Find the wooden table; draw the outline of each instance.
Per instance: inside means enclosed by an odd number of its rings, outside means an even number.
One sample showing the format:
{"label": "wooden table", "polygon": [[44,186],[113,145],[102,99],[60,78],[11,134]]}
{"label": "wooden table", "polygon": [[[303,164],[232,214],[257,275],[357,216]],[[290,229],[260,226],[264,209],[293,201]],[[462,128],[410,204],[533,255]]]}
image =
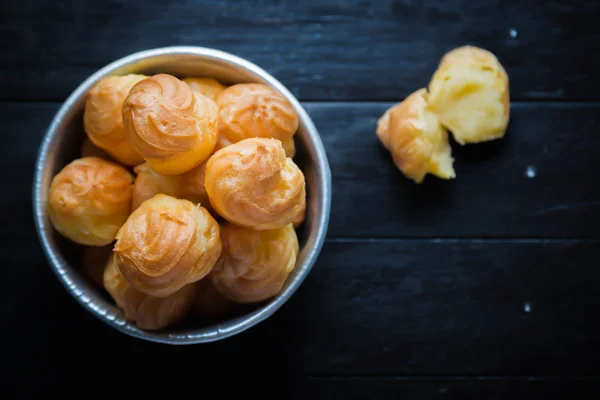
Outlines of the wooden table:
{"label": "wooden table", "polygon": [[[114,395],[120,382],[137,392],[156,389],[161,382],[171,388],[214,388],[225,396],[239,388],[268,397],[308,399],[395,398],[457,399],[576,398],[575,392],[600,394],[600,325],[596,321],[600,311],[600,190],[596,182],[600,172],[600,87],[598,54],[600,3],[593,1],[444,1],[290,0],[268,1],[74,1],[22,0],[3,2],[0,8],[0,122],[0,165],[3,172],[0,250],[4,257],[0,303],[2,314],[1,382],[13,390],[47,395],[53,391],[86,395],[106,389]],[[140,49],[182,44],[215,47],[250,59],[280,79],[303,103],[323,137],[333,174],[333,204],[328,238],[314,270],[291,300],[274,317],[241,335],[213,344],[174,348],[135,340],[108,328],[76,304],[50,271],[33,227],[31,197],[33,166],[41,137],[61,103],[79,83],[103,65]],[[511,122],[505,140],[462,148],[453,143],[457,179],[449,182],[429,177],[420,187],[409,182],[394,166],[374,134],[377,119],[385,109],[427,83],[444,52],[463,44],[474,44],[493,51],[507,69],[511,83]]]}

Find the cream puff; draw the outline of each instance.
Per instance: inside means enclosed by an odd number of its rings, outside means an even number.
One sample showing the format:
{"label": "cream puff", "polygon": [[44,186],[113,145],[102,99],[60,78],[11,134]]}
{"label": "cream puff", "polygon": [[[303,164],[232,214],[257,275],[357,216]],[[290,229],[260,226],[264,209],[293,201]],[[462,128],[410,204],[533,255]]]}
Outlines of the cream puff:
{"label": "cream puff", "polygon": [[166,297],[154,297],[132,287],[118,267],[116,257],[112,256],[103,273],[103,284],[105,289],[110,295],[118,307],[123,310],[127,320],[134,321],[140,329],[149,330],[160,330],[177,324],[183,321],[190,311],[194,298],[196,289],[194,284],[186,285]]}
{"label": "cream puff", "polygon": [[134,288],[155,297],[167,297],[185,286],[203,278],[210,272],[220,255],[222,250],[219,225],[206,209],[187,200],[178,199],[162,194],[158,194],[144,202],[131,214],[116,236],[114,251],[119,269]]}
{"label": "cream puff", "polygon": [[94,144],[108,153],[117,161],[127,166],[134,166],[144,162],[142,158],[133,148],[125,138],[122,115],[122,109],[123,103],[131,88],[137,83],[146,78],[146,75],[134,74],[106,77],[97,82],[90,90],[86,100],[83,119],[84,129],[88,137]]}
{"label": "cream puff", "polygon": [[[295,157],[296,151],[294,136],[283,140],[282,145],[286,154],[286,156],[293,159]],[[218,141],[214,151],[215,152],[223,148],[232,144],[232,143],[228,138],[223,135],[219,135]]]}
{"label": "cream puff", "polygon": [[429,84],[429,93],[428,102],[432,110],[438,115],[441,122],[446,128],[450,130],[455,140],[461,144],[484,142],[503,137],[508,126],[510,110],[509,89],[509,81],[507,73],[494,54],[486,50],[471,46],[463,46],[447,53],[442,59]]}
{"label": "cream puff", "polygon": [[295,144],[294,137],[293,137],[282,140],[282,145],[286,154],[286,156],[293,159],[296,153],[296,149]]}
{"label": "cream puff", "polygon": [[217,128],[218,108],[215,102],[202,94],[193,92],[186,83],[169,74],[157,74],[138,83],[130,91],[124,102],[122,111],[126,138],[133,147],[157,173],[164,175],[178,175],[193,169],[207,159],[213,151],[217,141]]}
{"label": "cream puff", "polygon": [[293,227],[296,229],[300,227],[304,222],[306,217],[306,204],[304,204],[304,206],[301,211],[292,221]]}
{"label": "cream puff", "polygon": [[305,179],[303,173],[291,159],[287,157],[280,141],[276,139],[251,138],[243,140],[219,150],[209,160],[206,167],[205,186],[211,204],[214,210],[225,219],[237,225],[259,230],[281,228],[298,218],[306,205]]}
{"label": "cream puff", "polygon": [[404,175],[417,183],[421,183],[428,172],[444,179],[450,179],[455,178],[455,172],[453,166],[453,159],[446,129],[440,123],[436,114],[431,111],[428,106],[426,89],[419,89],[400,103],[388,109],[378,121],[376,133],[385,148],[390,151],[395,164],[400,169]]}
{"label": "cream puff", "polygon": [[117,232],[125,222],[130,214],[133,177],[126,169],[115,163],[94,157],[86,157],[73,161],[64,167],[53,179],[49,188],[48,197],[48,216],[55,229],[62,235],[79,244],[94,246],[103,246],[112,242],[115,238]]}
{"label": "cream puff", "polygon": [[199,93],[211,99],[211,100],[216,101],[220,93],[224,91],[226,87],[216,80],[211,78],[194,77],[190,77],[182,79],[194,92]]}
{"label": "cream puff", "polygon": [[224,222],[221,226],[221,234],[223,242],[223,252],[219,260],[209,275],[210,280],[219,292],[236,303],[253,303],[262,301],[277,295],[282,289],[289,275],[294,268],[299,250],[298,238],[293,227],[289,224],[282,228],[262,231],[258,231],[241,227]]}
{"label": "cream puff", "polygon": [[[288,151],[294,143],[289,141],[295,134],[299,125],[298,115],[291,103],[281,94],[265,84],[253,83],[231,85],[219,95],[217,102],[219,109],[219,123],[220,147],[249,138],[257,137],[278,139],[285,143]],[[294,156],[288,153],[289,158]]]}
{"label": "cream puff", "polygon": [[157,173],[146,163],[142,164],[134,169],[136,176],[133,189],[132,202],[132,210],[137,209],[141,203],[157,194],[162,193],[177,198],[188,200],[195,204],[199,204],[210,210],[210,205],[204,184],[206,168],[206,162],[203,163],[189,171],[179,175],[161,175]]}

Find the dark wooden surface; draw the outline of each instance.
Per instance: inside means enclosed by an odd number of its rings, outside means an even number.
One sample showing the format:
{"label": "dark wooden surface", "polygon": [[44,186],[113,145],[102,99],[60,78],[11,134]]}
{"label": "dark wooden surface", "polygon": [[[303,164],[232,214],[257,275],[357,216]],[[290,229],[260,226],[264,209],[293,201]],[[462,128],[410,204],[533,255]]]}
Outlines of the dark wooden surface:
{"label": "dark wooden surface", "polygon": [[[95,391],[114,395],[120,382],[138,394],[164,385],[173,390],[198,385],[226,397],[240,387],[267,398],[328,399],[453,399],[588,398],[600,395],[600,268],[600,190],[596,182],[600,172],[600,80],[597,76],[600,3],[593,1],[409,1],[166,1],[62,1],[27,0],[0,4],[0,154],[2,205],[0,231],[4,273],[0,294],[1,320],[0,381],[9,393],[87,395]],[[212,344],[174,348],[133,339],[106,327],[75,303],[51,273],[33,228],[31,197],[33,166],[43,133],[63,100],[81,81],[98,68],[135,50],[182,44],[214,47],[246,57],[273,73],[300,98],[321,133],[333,173],[333,200],[329,236],[314,270],[293,298],[269,320],[238,336]],[[398,172],[374,135],[376,120],[387,107],[427,83],[442,53],[468,42],[496,52],[511,78],[512,120],[505,140],[455,149],[457,180],[447,182],[428,177],[422,186],[413,185]]]}

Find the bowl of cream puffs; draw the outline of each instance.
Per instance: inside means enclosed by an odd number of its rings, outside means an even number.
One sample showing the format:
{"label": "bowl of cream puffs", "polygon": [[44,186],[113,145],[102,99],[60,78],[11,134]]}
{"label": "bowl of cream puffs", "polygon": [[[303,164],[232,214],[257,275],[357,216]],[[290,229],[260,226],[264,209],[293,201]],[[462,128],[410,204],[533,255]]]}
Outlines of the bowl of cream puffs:
{"label": "bowl of cream puffs", "polygon": [[234,55],[217,50],[198,47],[168,47],[133,53],[106,66],[85,80],[64,103],[52,121],[40,147],[34,181],[34,215],[40,240],[54,273],[78,303],[109,326],[134,337],[169,344],[189,344],[216,341],[244,331],[271,316],[295,293],[313,266],[324,242],[329,219],[331,196],[331,174],[319,132],[296,98],[277,80],[260,67]]}

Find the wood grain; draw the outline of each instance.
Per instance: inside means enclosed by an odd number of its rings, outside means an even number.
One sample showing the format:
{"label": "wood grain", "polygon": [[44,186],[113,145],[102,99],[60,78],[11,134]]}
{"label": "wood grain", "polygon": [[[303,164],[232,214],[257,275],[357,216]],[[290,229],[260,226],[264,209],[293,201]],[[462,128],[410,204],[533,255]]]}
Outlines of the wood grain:
{"label": "wood grain", "polygon": [[[571,104],[555,103],[513,104],[510,124],[505,139],[487,143],[462,147],[453,143],[453,154],[457,178],[448,182],[428,176],[423,185],[414,185],[393,165],[390,154],[383,149],[374,133],[377,118],[392,104],[355,103],[347,104],[320,103],[307,105],[308,110],[323,138],[333,174],[332,222],[328,233],[333,236],[406,237],[599,237],[596,227],[600,222],[600,188],[589,179],[600,174],[600,160],[595,156],[600,150],[600,142],[595,134],[600,126],[596,117],[598,104],[583,103]],[[532,179],[528,175],[529,168],[536,174]]]}
{"label": "wood grain", "polygon": [[[600,392],[600,380],[592,377],[570,378],[504,377],[316,377],[296,376],[292,378],[277,376],[264,386],[256,370],[236,377],[236,385],[217,385],[217,380],[223,376],[221,371],[213,371],[203,376],[202,389],[214,388],[223,396],[227,398],[237,397],[240,386],[244,388],[244,394],[258,396],[262,399],[318,400],[341,399],[347,400],[414,399],[424,400],[443,399],[528,400],[535,398],[573,398],[575,392],[578,398],[596,398]],[[96,385],[94,393],[110,395],[114,393],[114,388],[107,384],[98,385],[98,379],[89,375],[68,385],[57,382],[31,383],[22,378],[3,384],[4,393],[42,397],[48,393],[59,393],[70,398],[88,396],[90,391],[89,387]],[[142,385],[135,387],[124,385],[119,388],[119,394],[131,394],[140,396],[157,395],[155,385]],[[185,371],[183,377],[192,379],[191,372]]]}
{"label": "wood grain", "polygon": [[[374,133],[377,119],[391,103],[304,103],[322,136],[333,175],[333,196],[329,235],[333,237],[484,237],[599,238],[596,227],[600,225],[600,187],[589,178],[600,175],[600,142],[597,138],[599,103],[549,103],[517,104],[513,106],[511,123],[506,138],[492,143],[462,147],[454,144],[457,178],[451,182],[428,177],[422,185],[414,185],[395,168],[389,155],[379,143]],[[31,225],[13,226],[10,222],[14,215],[31,222],[31,181],[38,146],[49,123],[58,107],[56,103],[2,103],[0,108],[6,134],[0,136],[0,166],[7,174],[1,183],[6,213],[0,213],[1,222],[0,235],[8,237],[33,236]],[[530,166],[535,170],[535,178],[529,178],[526,173]]]}
{"label": "wood grain", "polygon": [[[0,249],[2,259],[0,376],[7,397],[48,397],[48,393],[83,399],[93,392],[113,397],[115,393],[157,397],[162,385],[172,397],[175,390],[216,391],[221,398],[252,397],[283,399],[464,399],[597,398],[600,393],[600,326],[594,321],[599,313],[600,189],[596,182],[600,169],[598,56],[600,2],[587,0],[558,1],[460,0],[260,0],[255,2],[192,0],[64,0],[24,0],[0,2],[0,155],[2,206],[0,213]],[[56,279],[39,244],[32,219],[32,180],[39,143],[60,103],[89,75],[116,59],[140,50],[175,45],[215,47],[246,58],[269,71],[300,98],[322,135],[333,173],[333,198],[328,238],[313,270],[293,297],[268,320],[237,336],[216,343],[176,347],[141,341],[111,329],[78,305]],[[448,182],[429,177],[417,187],[401,175],[374,135],[377,118],[391,105],[427,83],[442,54],[467,43],[494,51],[509,73],[512,103],[510,131],[504,140],[464,147],[453,144],[458,179]]]}
{"label": "wood grain", "polygon": [[324,399],[341,398],[350,400],[365,399],[373,400],[397,398],[408,399],[443,399],[528,400],[532,398],[572,398],[575,392],[578,396],[589,397],[597,397],[600,392],[600,383],[597,379],[586,378],[564,379],[488,377],[476,378],[472,377],[424,378],[401,377],[363,378],[358,377],[340,378],[322,378],[308,379],[306,384],[301,387],[297,398]]}
{"label": "wood grain", "polygon": [[48,0],[23,0],[15,2],[5,1],[0,7],[0,88],[0,99],[63,100],[82,81],[99,68],[121,57],[140,50],[171,45],[191,45],[217,48],[246,58],[263,67],[279,79],[303,100],[395,100],[405,97],[419,86],[426,85],[440,58],[447,51],[463,44],[474,44],[493,51],[505,66],[511,79],[511,92],[514,100],[539,99],[599,99],[600,80],[588,78],[595,75],[599,65],[590,51],[591,44],[600,41],[600,33],[592,16],[600,14],[600,3],[588,0],[547,2],[541,8],[536,0],[514,1],[429,0],[421,1],[397,0],[278,0],[254,2],[180,0],[165,2],[159,0],[137,1],[112,0],[99,3],[91,0],[52,1]]}
{"label": "wood grain", "polygon": [[[4,260],[4,280],[10,283],[10,290],[0,291],[5,343],[15,343],[4,348],[0,369],[9,368],[15,376],[35,376],[39,383],[52,384],[54,369],[76,382],[104,369],[103,361],[109,354],[114,363],[110,372],[134,380],[146,373],[121,360],[127,354],[136,359],[136,365],[172,365],[178,360],[198,360],[193,369],[162,371],[160,377],[191,377],[226,369],[230,377],[242,372],[264,377],[266,370],[257,370],[255,364],[259,358],[268,366],[269,377],[275,382],[284,382],[297,376],[398,376],[480,376],[597,376],[600,372],[597,361],[600,354],[600,328],[594,320],[600,309],[597,287],[600,271],[592,261],[600,257],[599,241],[554,240],[550,241],[392,240],[328,240],[312,272],[289,302],[269,319],[246,332],[227,340],[205,345],[176,347],[153,344],[122,335],[93,317],[73,300],[53,275],[40,248],[32,245],[32,240],[5,240],[0,245]],[[29,361],[39,354],[45,355],[34,363]],[[87,368],[80,368],[83,354]]]}

